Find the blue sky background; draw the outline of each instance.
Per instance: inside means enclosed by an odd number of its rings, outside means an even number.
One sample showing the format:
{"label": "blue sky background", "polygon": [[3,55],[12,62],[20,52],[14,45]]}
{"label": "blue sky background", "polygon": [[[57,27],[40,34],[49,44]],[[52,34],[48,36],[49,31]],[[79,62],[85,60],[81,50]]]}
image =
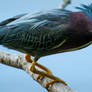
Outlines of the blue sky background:
{"label": "blue sky background", "polygon": [[[40,63],[46,66],[50,69],[51,69],[54,74],[59,77],[66,81],[69,85],[71,87],[78,92],[92,92],[92,45],[90,45],[90,46],[79,51],[75,51],[71,52],[63,53],[55,55],[47,56],[40,59],[39,62]],[[23,71],[19,69],[14,68],[4,65],[0,64],[0,92],[46,92],[46,90],[44,89],[37,83],[26,73]],[[62,0],[0,0],[0,21],[1,21],[10,17],[14,16],[18,14],[32,12],[36,11],[47,10],[51,9],[56,8],[60,5],[61,1]],[[67,7],[66,9],[73,10],[71,11],[76,11],[75,7],[80,5],[81,4],[87,4],[87,5],[91,3],[92,1],[92,0],[72,0],[72,4]],[[0,50],[1,49],[8,52],[12,52],[18,54],[20,53],[0,46]]]}

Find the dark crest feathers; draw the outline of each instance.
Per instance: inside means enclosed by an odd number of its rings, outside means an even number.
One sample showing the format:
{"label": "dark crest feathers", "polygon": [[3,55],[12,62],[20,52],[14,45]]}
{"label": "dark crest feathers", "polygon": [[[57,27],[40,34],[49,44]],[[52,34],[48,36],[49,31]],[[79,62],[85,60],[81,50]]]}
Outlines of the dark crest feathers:
{"label": "dark crest feathers", "polygon": [[85,14],[92,20],[92,4],[88,5],[89,6],[82,4],[81,3],[81,7],[77,7],[75,8],[79,9]]}

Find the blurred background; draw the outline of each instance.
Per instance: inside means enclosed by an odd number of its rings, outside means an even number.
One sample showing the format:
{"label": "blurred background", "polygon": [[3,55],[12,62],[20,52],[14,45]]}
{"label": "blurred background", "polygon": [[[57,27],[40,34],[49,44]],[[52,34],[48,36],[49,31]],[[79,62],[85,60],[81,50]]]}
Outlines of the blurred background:
{"label": "blurred background", "polygon": [[[66,81],[71,88],[78,92],[92,92],[92,55],[92,45],[90,45],[90,46],[81,50],[70,52],[53,55],[44,57],[39,60],[39,64],[40,63],[46,66],[50,69],[51,69],[54,74],[59,77]],[[28,74],[23,71],[22,70],[11,67],[4,65],[0,64],[0,92],[45,92],[47,91],[43,88],[31,78]],[[37,11],[48,10],[56,8],[58,8],[58,7],[62,1],[63,0],[0,0],[0,21],[1,21],[8,18],[19,14],[26,13],[32,13]],[[74,11],[78,11],[75,8],[76,6],[80,6],[80,4],[84,4],[88,5],[92,3],[92,0],[72,0],[72,1],[71,5],[68,5],[68,7],[66,9]],[[11,52],[16,54],[20,54],[20,52],[15,51],[5,48],[1,46],[0,45],[0,50],[3,50],[7,52]]]}

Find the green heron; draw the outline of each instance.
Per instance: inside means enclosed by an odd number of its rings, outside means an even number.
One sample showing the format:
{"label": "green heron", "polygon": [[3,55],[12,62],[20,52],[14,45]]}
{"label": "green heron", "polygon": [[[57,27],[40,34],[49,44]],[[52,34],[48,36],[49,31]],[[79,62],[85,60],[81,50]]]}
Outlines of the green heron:
{"label": "green heron", "polygon": [[[31,62],[32,64],[30,68],[30,72],[31,70],[32,72],[40,75],[41,76],[45,76],[50,78],[54,80],[47,84],[47,86],[56,81],[62,82],[62,83],[66,85],[66,83],[62,80],[56,77],[52,74],[50,70],[38,63],[37,62],[38,59],[44,56],[50,55],[53,54],[61,53],[69,51],[78,50],[83,48],[91,44],[92,42],[92,4],[88,5],[90,6],[82,5],[82,7],[76,7],[81,10],[77,12],[68,11],[70,10],[60,9],[54,9],[46,11],[34,13],[35,14],[24,14],[13,17],[1,22],[0,25],[0,44],[4,46],[9,48],[14,49],[21,52],[26,53],[25,59],[26,57],[27,62]],[[43,70],[46,72],[43,72],[35,68],[35,66],[37,66]],[[34,57],[33,61],[30,56],[34,56]]]}

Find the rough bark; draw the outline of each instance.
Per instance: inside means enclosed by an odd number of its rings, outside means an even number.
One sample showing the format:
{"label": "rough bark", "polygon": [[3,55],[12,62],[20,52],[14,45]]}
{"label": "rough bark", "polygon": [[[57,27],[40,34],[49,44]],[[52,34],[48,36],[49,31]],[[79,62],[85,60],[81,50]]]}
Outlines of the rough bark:
{"label": "rough bark", "polygon": [[[0,51],[0,63],[8,65],[14,67],[21,69],[22,69],[27,72],[30,76],[42,86],[45,88],[46,88],[46,84],[52,80],[46,77],[41,78],[43,79],[37,80],[37,79],[39,75],[32,73],[29,68],[31,64],[26,62],[25,57],[24,59],[25,55],[26,54],[16,55],[11,53],[7,53],[3,51]],[[49,92],[75,92],[68,86],[63,85],[65,84],[60,83],[55,83],[49,87]]]}
{"label": "rough bark", "polygon": [[63,8],[62,9],[66,7],[67,7],[67,5],[71,3],[71,0],[62,0],[64,1],[60,4],[59,8]]}

